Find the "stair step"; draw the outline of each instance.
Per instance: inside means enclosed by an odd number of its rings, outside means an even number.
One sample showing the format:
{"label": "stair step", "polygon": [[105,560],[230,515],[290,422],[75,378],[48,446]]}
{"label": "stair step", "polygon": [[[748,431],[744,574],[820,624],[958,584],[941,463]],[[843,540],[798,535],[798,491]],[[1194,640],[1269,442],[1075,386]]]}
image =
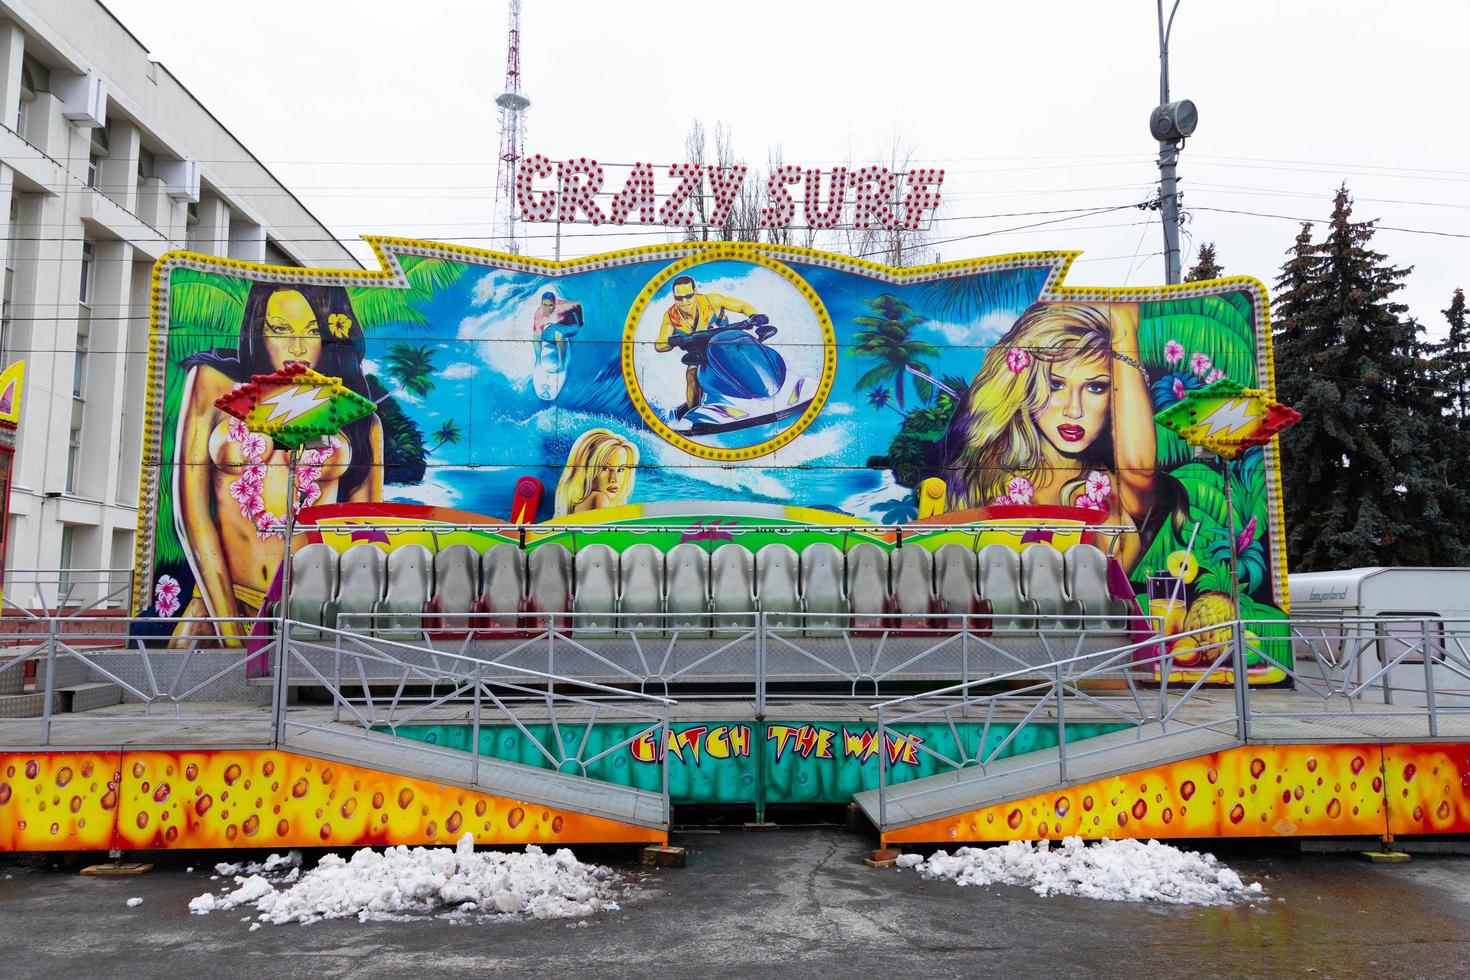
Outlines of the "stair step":
{"label": "stair step", "polygon": [[[0,695],[0,718],[30,718],[43,716],[44,692],[33,692],[31,693]],[[53,714],[61,710],[62,700],[59,693],[53,693]]]}
{"label": "stair step", "polygon": [[70,712],[83,712],[99,708],[121,704],[123,692],[121,686],[108,682],[90,682],[61,688],[57,692],[61,697],[62,710]]}

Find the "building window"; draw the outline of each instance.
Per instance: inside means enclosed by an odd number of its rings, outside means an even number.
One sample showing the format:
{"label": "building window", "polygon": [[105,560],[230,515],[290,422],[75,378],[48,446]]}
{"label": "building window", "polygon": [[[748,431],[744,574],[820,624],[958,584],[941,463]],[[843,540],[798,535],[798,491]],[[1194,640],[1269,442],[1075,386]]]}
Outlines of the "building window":
{"label": "building window", "polygon": [[0,364],[8,363],[10,346],[12,342],[12,306],[14,287],[19,216],[19,200],[16,194],[12,192],[9,208],[9,220],[4,269],[3,297],[0,297]]}
{"label": "building window", "polygon": [[110,141],[106,127],[96,127],[91,130],[91,141],[86,182],[88,187],[98,188],[102,163],[108,156],[110,152]]}
{"label": "building window", "polygon": [[81,304],[90,308],[92,301],[93,280],[95,273],[95,263],[96,247],[94,242],[87,240],[82,243],[82,250],[79,291],[79,300]]}
{"label": "building window", "polygon": [[73,397],[80,399],[84,397],[87,363],[89,348],[90,323],[85,319],[79,320],[74,362]]}
{"label": "building window", "polygon": [[36,83],[30,64],[27,62],[22,65],[20,94],[17,113],[15,121],[15,131],[24,138],[28,127],[31,108],[36,99],[37,92]]}
{"label": "building window", "polygon": [[62,604],[69,596],[71,589],[71,577],[68,573],[72,566],[74,546],[75,526],[67,524],[63,524],[61,533],[59,564],[60,571],[58,605]]}
{"label": "building window", "polygon": [[187,248],[191,250],[197,250],[198,241],[199,217],[197,203],[188,203],[186,210],[186,222],[185,243]]}
{"label": "building window", "polygon": [[136,186],[140,207],[147,184],[147,180],[155,176],[156,165],[155,156],[152,152],[145,148],[140,147],[138,159],[138,168]]}
{"label": "building window", "polygon": [[80,467],[81,429],[80,426],[74,426],[70,429],[68,446],[65,489],[68,494],[76,494],[76,483]]}

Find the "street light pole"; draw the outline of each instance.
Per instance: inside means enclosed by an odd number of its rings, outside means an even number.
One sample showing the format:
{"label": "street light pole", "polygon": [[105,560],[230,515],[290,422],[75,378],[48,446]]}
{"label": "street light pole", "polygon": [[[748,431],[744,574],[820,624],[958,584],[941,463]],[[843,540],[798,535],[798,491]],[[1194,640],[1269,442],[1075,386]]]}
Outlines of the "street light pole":
{"label": "street light pole", "polygon": [[1160,204],[1164,238],[1164,250],[1167,284],[1178,284],[1181,280],[1181,256],[1179,240],[1179,200],[1177,167],[1182,140],[1192,132],[1197,118],[1193,104],[1187,100],[1171,104],[1169,89],[1168,47],[1173,21],[1181,0],[1174,0],[1166,22],[1164,15],[1164,0],[1156,0],[1158,20],[1160,73],[1160,100],[1150,119],[1151,132],[1159,142]]}

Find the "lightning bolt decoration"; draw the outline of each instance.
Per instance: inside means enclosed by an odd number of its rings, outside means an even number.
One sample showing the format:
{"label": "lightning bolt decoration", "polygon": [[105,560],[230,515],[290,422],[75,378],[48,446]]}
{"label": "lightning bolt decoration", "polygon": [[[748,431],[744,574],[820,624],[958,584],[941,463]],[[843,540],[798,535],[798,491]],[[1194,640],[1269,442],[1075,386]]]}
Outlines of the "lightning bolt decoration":
{"label": "lightning bolt decoration", "polygon": [[346,387],[340,378],[325,376],[297,362],[271,374],[254,376],[250,382],[240,384],[214,402],[220,410],[245,422],[250,431],[268,435],[281,447],[295,449],[312,440],[337,433],[348,423],[372,414],[377,409],[372,401]]}
{"label": "lightning bolt decoration", "polygon": [[1190,391],[1179,401],[1154,415],[1156,423],[1178,435],[1191,445],[1204,447],[1227,459],[1236,459],[1249,448],[1267,443],[1273,436],[1299,421],[1301,415],[1291,408],[1273,400],[1264,389],[1248,389],[1228,379],[1222,379],[1202,388]]}

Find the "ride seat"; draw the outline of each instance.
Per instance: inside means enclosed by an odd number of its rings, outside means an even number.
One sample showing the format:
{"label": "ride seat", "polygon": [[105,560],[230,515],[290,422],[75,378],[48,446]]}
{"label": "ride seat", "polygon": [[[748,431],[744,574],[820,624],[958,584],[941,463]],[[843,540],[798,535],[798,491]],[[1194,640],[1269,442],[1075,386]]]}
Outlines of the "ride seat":
{"label": "ride seat", "polygon": [[860,542],[849,549],[846,556],[846,585],[847,599],[852,615],[852,628],[857,631],[878,631],[885,628],[887,616],[893,609],[893,598],[889,591],[889,554],[871,542]]}
{"label": "ride seat", "polygon": [[[979,615],[982,611],[977,586],[977,561],[975,551],[963,544],[953,542],[940,546],[935,555],[935,582],[940,610],[946,614],[945,624],[947,629],[959,629],[966,623],[962,617]],[[971,619],[971,628],[980,628],[981,624]]]}
{"label": "ride seat", "polygon": [[618,600],[618,555],[608,544],[594,543],[581,548],[574,555],[575,583],[572,604],[574,633],[579,636],[611,636],[615,625]]}
{"label": "ride seat", "polygon": [[1072,600],[1080,604],[1082,613],[1088,617],[1103,616],[1109,617],[1101,622],[1089,620],[1084,627],[1090,629],[1122,630],[1126,628],[1127,603],[1110,595],[1108,578],[1108,556],[1094,545],[1078,544],[1068,549],[1063,555],[1066,594]]}
{"label": "ride seat", "polygon": [[565,613],[571,609],[572,587],[572,556],[565,546],[553,541],[529,551],[527,559],[528,573],[527,593],[525,607],[527,611],[538,614],[529,619],[536,628],[561,629],[566,623]]}
{"label": "ride seat", "polygon": [[[375,544],[361,543],[349,548],[342,554],[339,565],[338,587],[335,599],[327,604],[324,613],[325,625],[365,634],[372,633],[373,618],[367,614],[374,613],[384,594],[384,578],[385,552]],[[339,619],[342,615],[354,617],[339,626]]]}
{"label": "ride seat", "polygon": [[904,630],[921,629],[936,622],[930,616],[938,610],[938,602],[934,587],[934,554],[921,546],[909,545],[896,548],[889,557],[893,597],[894,622],[896,627]]}
{"label": "ride seat", "polygon": [[693,542],[684,542],[670,549],[665,558],[665,590],[666,626],[671,631],[684,631],[702,632],[709,630],[711,559],[710,554]]}
{"label": "ride seat", "polygon": [[[316,543],[305,546],[292,555],[291,586],[288,607],[288,618],[297,623],[319,626],[326,625],[325,612],[326,605],[336,597],[339,572],[339,554],[330,544]],[[320,631],[295,627],[291,635],[303,640],[317,640],[322,637]]]}
{"label": "ride seat", "polygon": [[377,637],[398,640],[421,640],[423,633],[423,620],[433,589],[433,557],[424,545],[408,544],[398,546],[388,553],[386,561],[386,589],[384,599],[377,604],[375,622]]}
{"label": "ride seat", "polygon": [[1081,604],[1066,596],[1064,585],[1064,564],[1062,554],[1052,545],[1042,542],[1034,542],[1023,547],[1020,558],[1022,591],[1024,595],[1035,603],[1040,617],[1038,629],[1075,629],[1079,623],[1075,617],[1081,614]]}
{"label": "ride seat", "polygon": [[800,626],[801,601],[799,595],[800,565],[797,552],[789,546],[781,543],[771,543],[762,547],[756,555],[756,600],[758,608],[766,617],[766,624],[771,627],[792,629]]}
{"label": "ride seat", "polygon": [[[480,569],[483,586],[483,595],[477,605],[478,610],[487,615],[476,619],[477,624],[496,630],[514,629],[519,623],[518,614],[526,607],[527,567],[527,555],[517,544],[502,542],[491,546],[480,556]],[[565,598],[562,607],[554,611],[565,611]]]}
{"label": "ride seat", "polygon": [[637,543],[625,549],[619,557],[618,594],[619,627],[623,629],[637,630],[643,635],[650,635],[663,629],[664,585],[664,556],[653,544]]}
{"label": "ride seat", "polygon": [[745,546],[735,543],[726,543],[715,549],[710,556],[710,590],[711,610],[714,615],[714,631],[716,636],[735,636],[753,628],[758,606],[755,589],[755,557]]}
{"label": "ride seat", "polygon": [[1036,604],[1024,596],[1021,587],[1021,556],[1013,547],[998,543],[985,546],[980,550],[978,558],[978,591],[990,607],[993,628],[1015,629],[1033,626],[1037,609]]}
{"label": "ride seat", "polygon": [[816,542],[805,547],[800,555],[799,570],[800,589],[807,635],[830,635],[848,627],[849,604],[844,583],[844,556],[836,546],[828,542]]}
{"label": "ride seat", "polygon": [[426,625],[432,637],[459,638],[467,635],[470,622],[470,614],[482,610],[482,601],[480,591],[480,555],[466,543],[448,546],[433,556],[433,592],[427,607]]}

